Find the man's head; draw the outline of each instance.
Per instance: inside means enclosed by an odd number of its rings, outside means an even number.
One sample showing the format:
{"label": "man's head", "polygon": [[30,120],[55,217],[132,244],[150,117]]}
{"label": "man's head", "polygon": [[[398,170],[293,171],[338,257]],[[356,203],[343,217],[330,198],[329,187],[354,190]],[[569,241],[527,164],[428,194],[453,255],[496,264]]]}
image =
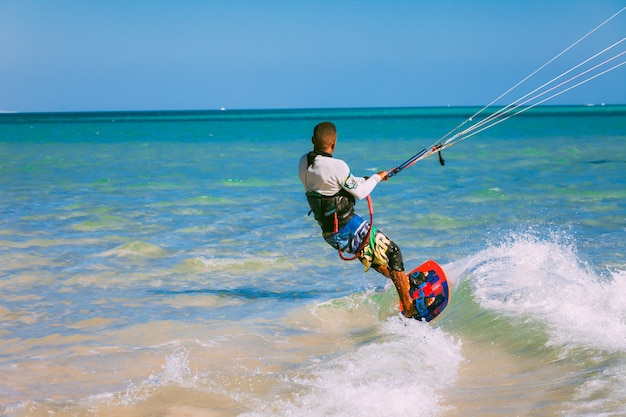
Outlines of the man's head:
{"label": "man's head", "polygon": [[332,154],[334,150],[336,143],[336,136],[337,138],[336,128],[334,124],[330,122],[322,122],[315,126],[312,141],[314,145],[314,150],[319,151],[326,152]]}

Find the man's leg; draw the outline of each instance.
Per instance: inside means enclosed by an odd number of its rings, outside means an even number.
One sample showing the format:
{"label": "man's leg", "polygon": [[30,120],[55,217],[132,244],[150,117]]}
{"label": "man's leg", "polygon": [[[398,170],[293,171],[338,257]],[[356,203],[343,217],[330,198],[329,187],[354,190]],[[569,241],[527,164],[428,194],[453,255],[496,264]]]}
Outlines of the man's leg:
{"label": "man's leg", "polygon": [[409,293],[410,286],[408,277],[404,272],[403,258],[399,247],[385,235],[377,229],[376,234],[374,239],[375,247],[370,246],[365,250],[369,249],[369,259],[371,260],[373,268],[383,275],[392,280],[396,289],[403,308],[403,314],[408,317],[414,316],[417,312],[412,299]]}
{"label": "man's leg", "polygon": [[402,313],[407,317],[413,317],[417,312],[412,299],[409,293],[409,283],[408,276],[402,271],[389,270],[386,266],[382,266],[374,265],[373,268],[383,275],[392,280],[396,289],[403,308]]}

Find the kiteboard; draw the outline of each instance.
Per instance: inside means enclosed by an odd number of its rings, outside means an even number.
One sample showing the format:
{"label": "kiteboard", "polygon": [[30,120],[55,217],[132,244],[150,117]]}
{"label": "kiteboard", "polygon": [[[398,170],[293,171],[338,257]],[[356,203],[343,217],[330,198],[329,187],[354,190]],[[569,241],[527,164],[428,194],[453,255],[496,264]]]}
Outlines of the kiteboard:
{"label": "kiteboard", "polygon": [[444,310],[448,303],[450,295],[449,290],[449,284],[442,268],[434,260],[429,260],[411,271],[408,275],[410,287],[409,293],[413,300],[418,313],[413,318],[429,322],[435,318]]}

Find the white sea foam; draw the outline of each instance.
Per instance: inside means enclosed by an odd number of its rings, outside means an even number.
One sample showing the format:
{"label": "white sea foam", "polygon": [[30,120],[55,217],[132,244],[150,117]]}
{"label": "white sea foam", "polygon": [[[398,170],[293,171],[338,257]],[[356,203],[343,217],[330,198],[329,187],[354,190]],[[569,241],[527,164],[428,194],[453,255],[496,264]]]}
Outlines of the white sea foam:
{"label": "white sea foam", "polygon": [[281,400],[259,412],[243,414],[248,417],[293,415],[304,416],[364,416],[368,415],[381,417],[402,415],[423,416],[437,415],[443,410],[442,399],[444,395],[443,390],[454,383],[458,368],[463,359],[460,352],[462,344],[448,334],[427,324],[394,316],[383,324],[381,341],[364,345],[356,350],[298,372],[292,381],[301,387],[300,392],[293,400]]}
{"label": "white sea foam", "polygon": [[610,351],[626,351],[626,271],[615,270],[608,279],[599,275],[589,263],[581,259],[574,245],[565,237],[556,235],[543,239],[531,234],[515,234],[506,242],[490,247],[467,260],[475,276],[473,280],[474,292],[483,307],[519,317],[529,317],[548,326],[550,334],[549,344],[561,346],[595,348]]}

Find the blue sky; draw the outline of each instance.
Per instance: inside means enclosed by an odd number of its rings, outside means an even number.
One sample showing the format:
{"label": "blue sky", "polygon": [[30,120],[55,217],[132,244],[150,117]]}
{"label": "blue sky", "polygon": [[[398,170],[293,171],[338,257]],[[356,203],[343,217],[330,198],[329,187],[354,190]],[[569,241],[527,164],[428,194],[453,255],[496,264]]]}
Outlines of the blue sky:
{"label": "blue sky", "polygon": [[[417,0],[248,1],[244,0],[201,1],[0,0],[0,110],[47,111],[151,110],[365,107],[485,105],[626,5],[624,0],[429,1]],[[545,104],[626,104],[626,65]],[[626,36],[626,11],[568,53],[553,70],[557,74]],[[503,97],[500,104],[507,104],[520,96]]]}

